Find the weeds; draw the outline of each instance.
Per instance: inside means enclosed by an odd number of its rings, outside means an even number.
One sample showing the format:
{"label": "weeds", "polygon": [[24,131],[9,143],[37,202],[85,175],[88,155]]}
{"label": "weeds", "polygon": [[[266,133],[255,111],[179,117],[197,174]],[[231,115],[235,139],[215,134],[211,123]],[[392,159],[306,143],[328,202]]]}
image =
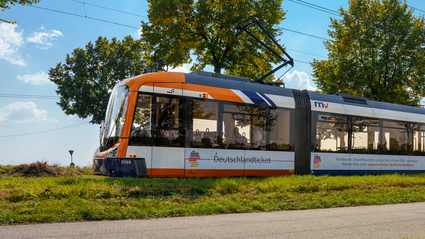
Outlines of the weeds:
{"label": "weeds", "polygon": [[425,175],[391,175],[369,176],[299,176],[264,178],[162,178],[114,178],[89,175],[66,175],[53,177],[22,177],[6,176],[10,169],[0,179],[0,223],[4,225],[20,223],[80,221],[91,220],[105,220],[139,218],[153,218],[195,215],[283,210],[291,210],[400,203],[425,201]]}
{"label": "weeds", "polygon": [[67,175],[70,176],[86,175],[91,174],[91,170],[87,167],[83,168],[79,167],[61,167],[55,164],[50,166],[47,162],[42,162],[38,161],[30,164],[23,164],[15,166],[8,165],[4,166],[0,166],[0,175],[3,177],[7,176],[24,177],[42,177],[63,176]]}

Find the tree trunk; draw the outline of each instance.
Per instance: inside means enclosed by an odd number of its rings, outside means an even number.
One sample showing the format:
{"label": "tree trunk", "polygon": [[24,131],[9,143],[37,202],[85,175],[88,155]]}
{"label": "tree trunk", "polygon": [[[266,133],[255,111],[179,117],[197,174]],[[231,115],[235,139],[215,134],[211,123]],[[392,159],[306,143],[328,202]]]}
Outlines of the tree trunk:
{"label": "tree trunk", "polygon": [[220,74],[221,74],[221,67],[219,65],[215,65],[214,68],[214,72]]}

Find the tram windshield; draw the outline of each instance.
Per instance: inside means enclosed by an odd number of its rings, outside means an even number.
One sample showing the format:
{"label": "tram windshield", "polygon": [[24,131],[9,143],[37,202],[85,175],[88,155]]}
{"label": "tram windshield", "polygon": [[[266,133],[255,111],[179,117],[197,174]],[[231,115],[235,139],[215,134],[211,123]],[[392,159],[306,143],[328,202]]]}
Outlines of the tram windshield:
{"label": "tram windshield", "polygon": [[123,127],[125,119],[125,115],[127,107],[128,96],[129,90],[128,86],[120,86],[115,88],[112,92],[108,103],[106,115],[105,120],[105,128],[103,129],[102,146],[111,146],[117,143]]}

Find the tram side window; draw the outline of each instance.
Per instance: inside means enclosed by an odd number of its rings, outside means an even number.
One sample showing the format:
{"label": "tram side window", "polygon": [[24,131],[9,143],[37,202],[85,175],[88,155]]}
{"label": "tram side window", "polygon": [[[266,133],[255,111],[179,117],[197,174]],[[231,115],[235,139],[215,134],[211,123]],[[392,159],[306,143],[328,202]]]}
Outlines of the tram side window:
{"label": "tram side window", "polygon": [[223,112],[223,148],[230,149],[266,149],[266,119],[265,115],[266,111],[264,108],[248,106],[224,105],[224,111],[232,111],[235,113],[229,112]]}
{"label": "tram side window", "polygon": [[318,122],[316,124],[316,152],[348,152],[348,122],[346,117],[330,115],[319,114]]}
{"label": "tram side window", "polygon": [[411,131],[411,137],[410,135],[411,143],[411,149],[412,155],[425,155],[425,125],[421,124],[415,124],[411,123],[410,125]]}
{"label": "tram side window", "polygon": [[384,120],[383,123],[383,134],[382,153],[384,154],[407,155],[407,123],[403,122],[390,121]]}
{"label": "tram side window", "polygon": [[379,149],[380,136],[379,119],[366,118],[360,117],[353,117],[352,120],[352,148],[351,146],[352,153],[365,154],[377,154]]}
{"label": "tram side window", "polygon": [[270,125],[270,143],[268,147],[271,150],[291,150],[290,139],[290,111],[286,110],[276,109],[272,109],[268,118],[268,125]]}
{"label": "tram side window", "polygon": [[191,142],[190,140],[191,147],[209,148],[218,147],[217,136],[217,128],[218,106],[218,102],[210,102],[203,100],[192,99],[192,121]]}
{"label": "tram side window", "polygon": [[156,99],[156,106],[154,130],[155,145],[162,146],[180,147],[184,147],[185,141],[185,137],[183,121],[183,106],[181,98],[164,96],[165,97],[161,97],[157,96]]}
{"label": "tram side window", "polygon": [[223,146],[228,149],[245,149],[249,147],[251,141],[250,139],[251,131],[249,115],[237,114],[227,113],[223,113]]}
{"label": "tram side window", "polygon": [[136,105],[136,107],[133,118],[133,122],[130,134],[129,145],[143,145],[150,146],[151,144],[152,129],[151,120],[152,100],[152,96],[150,95],[139,94]]}

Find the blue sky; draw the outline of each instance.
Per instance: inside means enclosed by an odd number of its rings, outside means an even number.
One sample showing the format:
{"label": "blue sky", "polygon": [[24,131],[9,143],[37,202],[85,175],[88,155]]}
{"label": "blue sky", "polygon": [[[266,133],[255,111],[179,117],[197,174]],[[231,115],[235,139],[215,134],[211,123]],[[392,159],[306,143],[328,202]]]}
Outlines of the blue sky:
{"label": "blue sky", "polygon": [[[51,164],[70,165],[70,156],[68,150],[74,150],[73,159],[74,163],[80,166],[91,165],[92,156],[99,144],[99,126],[90,124],[88,119],[81,119],[76,116],[66,116],[56,103],[59,99],[55,92],[56,86],[48,81],[48,70],[60,62],[64,62],[66,54],[70,54],[76,47],[84,48],[89,41],[94,41],[100,36],[122,40],[127,34],[137,38],[140,21],[147,21],[148,2],[137,0],[116,1],[106,0],[102,1],[88,0],[43,0],[32,6],[15,6],[0,13],[0,18],[18,22],[12,25],[0,22],[0,81],[3,85],[0,89],[0,142],[1,148],[0,165],[30,163],[37,161],[46,161]],[[285,44],[288,54],[295,59],[295,66],[283,78],[287,88],[315,90],[315,86],[312,80],[312,69],[308,63],[315,59],[326,59],[327,52],[323,45],[323,38],[328,39],[327,31],[332,17],[339,19],[338,16],[305,6],[306,2],[337,11],[340,7],[347,9],[347,0],[334,0],[328,1],[304,0],[304,6],[297,0],[283,0],[282,8],[287,11],[286,18],[279,26],[285,29],[278,42]],[[425,0],[407,0],[407,4],[425,12]],[[184,65],[174,71],[188,71],[191,65]],[[275,76],[280,76],[287,68],[278,72]],[[415,15],[425,14],[416,9]],[[304,33],[312,36],[300,34],[292,31]],[[211,66],[205,70],[212,71]],[[30,98],[29,95],[38,95]]]}

